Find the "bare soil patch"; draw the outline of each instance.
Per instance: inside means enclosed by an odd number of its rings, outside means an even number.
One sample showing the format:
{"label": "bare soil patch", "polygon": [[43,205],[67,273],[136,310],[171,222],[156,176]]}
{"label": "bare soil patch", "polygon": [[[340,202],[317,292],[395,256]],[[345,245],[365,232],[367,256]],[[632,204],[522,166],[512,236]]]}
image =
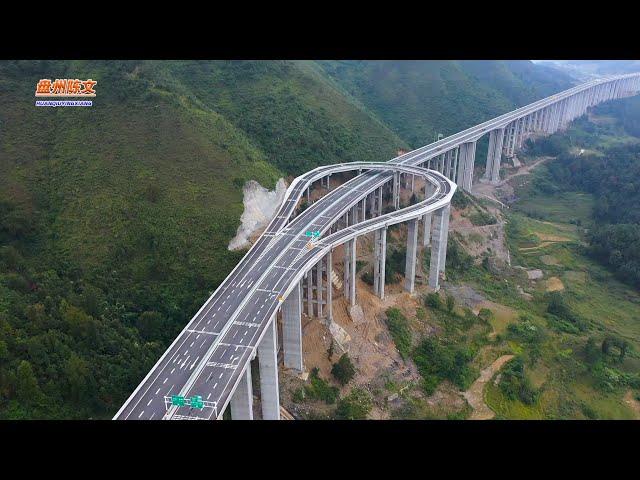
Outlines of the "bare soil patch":
{"label": "bare soil patch", "polygon": [[485,420],[494,418],[495,414],[484,402],[484,387],[502,367],[506,363],[512,359],[515,355],[502,355],[486,368],[482,370],[479,377],[463,395],[473,410],[469,420]]}
{"label": "bare soil patch", "polygon": [[555,277],[550,277],[550,278],[546,280],[546,290],[547,292],[564,290],[564,285],[560,279],[561,278]]}

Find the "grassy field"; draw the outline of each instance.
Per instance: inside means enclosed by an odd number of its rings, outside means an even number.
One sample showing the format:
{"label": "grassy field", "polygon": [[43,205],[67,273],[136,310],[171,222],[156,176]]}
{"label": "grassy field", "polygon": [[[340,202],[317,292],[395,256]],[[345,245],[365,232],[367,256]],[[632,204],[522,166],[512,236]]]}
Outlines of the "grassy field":
{"label": "grassy field", "polygon": [[[513,305],[522,314],[528,315],[532,322],[545,333],[545,340],[534,346],[514,338],[507,342],[510,348],[526,357],[525,372],[539,393],[538,400],[530,405],[506,396],[498,385],[490,383],[485,390],[486,402],[497,413],[497,418],[528,419],[559,418],[586,418],[619,419],[633,418],[633,411],[621,400],[628,388],[621,386],[605,392],[600,388],[584,360],[585,343],[589,337],[601,338],[611,335],[628,340],[630,347],[624,362],[615,366],[619,371],[634,374],[638,373],[640,344],[640,294],[615,279],[612,274],[584,254],[584,226],[590,224],[593,197],[576,191],[549,196],[535,191],[532,181],[517,188],[518,204],[508,213],[507,236],[512,256],[512,264],[544,270],[544,278],[524,286],[534,296],[532,301],[524,302],[510,298],[508,291],[503,288],[498,296],[489,287],[483,290],[497,301]],[[558,288],[572,312],[588,324],[586,331],[577,334],[557,331],[546,317],[547,295],[550,285]]]}

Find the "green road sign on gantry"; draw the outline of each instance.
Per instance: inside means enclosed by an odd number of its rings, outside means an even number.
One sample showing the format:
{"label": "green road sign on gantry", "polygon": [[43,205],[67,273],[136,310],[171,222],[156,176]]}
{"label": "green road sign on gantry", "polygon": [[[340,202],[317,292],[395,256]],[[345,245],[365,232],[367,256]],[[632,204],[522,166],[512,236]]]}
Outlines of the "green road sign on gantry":
{"label": "green road sign on gantry", "polygon": [[190,400],[191,407],[195,408],[202,409],[204,405],[201,396],[192,396]]}
{"label": "green road sign on gantry", "polygon": [[172,395],[171,397],[171,401],[172,405],[179,406],[184,406],[185,404],[185,398],[182,396],[176,395]]}

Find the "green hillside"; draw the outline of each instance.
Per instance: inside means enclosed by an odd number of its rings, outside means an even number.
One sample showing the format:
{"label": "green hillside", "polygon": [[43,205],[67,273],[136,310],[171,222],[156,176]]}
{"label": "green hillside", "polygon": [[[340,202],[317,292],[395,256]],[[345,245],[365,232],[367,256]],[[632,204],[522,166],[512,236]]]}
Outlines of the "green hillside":
{"label": "green hillside", "polygon": [[[320,164],[359,160],[388,160],[398,148],[429,142],[434,117],[449,122],[447,128],[466,126],[510,108],[509,100],[490,88],[488,81],[481,85],[456,62],[411,62],[388,71],[403,80],[391,93],[387,76],[378,66],[374,80],[381,85],[364,97],[349,89],[345,62],[63,61],[4,61],[0,63],[0,205],[0,418],[107,418],[113,414],[172,339],[243,255],[226,250],[229,241],[235,234],[242,211],[242,185],[251,178],[272,189],[278,177],[298,174]],[[34,89],[39,78],[67,78],[97,79],[97,95],[91,108],[35,108]],[[373,68],[364,62],[352,62],[353,79]],[[548,83],[540,82],[540,92],[551,88]]]}
{"label": "green hillside", "polygon": [[319,63],[327,74],[400,136],[416,148],[431,142],[437,133],[452,134],[515,108],[570,87],[572,83],[570,77],[546,67],[535,65],[528,61],[324,61]]}

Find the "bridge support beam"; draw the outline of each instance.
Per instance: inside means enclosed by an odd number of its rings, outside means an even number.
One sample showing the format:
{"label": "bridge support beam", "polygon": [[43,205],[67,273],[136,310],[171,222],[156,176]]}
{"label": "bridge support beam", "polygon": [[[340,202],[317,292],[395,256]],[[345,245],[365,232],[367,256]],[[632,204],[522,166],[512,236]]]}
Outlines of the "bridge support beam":
{"label": "bridge support beam", "polygon": [[231,409],[231,416],[233,420],[253,420],[253,397],[251,375],[251,365],[249,361],[246,367],[245,372],[243,373],[231,399],[230,405]]}
{"label": "bridge support beam", "polygon": [[356,237],[344,244],[345,251],[344,264],[344,291],[345,297],[349,302],[349,306],[355,306],[356,302],[356,244],[357,246]]}
{"label": "bridge support beam", "polygon": [[326,256],[327,268],[327,319],[331,322],[333,318],[332,313],[332,306],[333,288],[332,275],[333,267],[332,250],[330,249]]}
{"label": "bridge support beam", "polygon": [[475,160],[476,142],[468,142],[459,146],[459,155],[457,176],[455,180],[458,185],[466,191],[470,192],[472,187],[473,173]]}
{"label": "bridge support beam", "polygon": [[309,317],[313,317],[314,310],[313,307],[313,266],[306,274],[307,296],[307,314]]}
{"label": "bridge support beam", "polygon": [[282,304],[283,334],[284,362],[285,367],[301,372],[303,371],[302,337],[301,324],[301,312],[302,314],[301,290],[299,282]]}
{"label": "bridge support beam", "polygon": [[450,204],[434,212],[434,226],[431,251],[429,278],[429,286],[435,290],[439,290],[440,273],[444,272],[444,268],[446,259],[446,252],[448,236],[447,226],[450,213]]}
{"label": "bridge support beam", "polygon": [[487,157],[487,164],[484,178],[494,183],[499,182],[499,172],[501,160],[503,143],[505,135],[505,127],[490,131],[489,146]]}
{"label": "bridge support beam", "polygon": [[374,292],[379,298],[384,299],[385,281],[386,248],[387,227],[380,228],[374,232]]}
{"label": "bridge support beam", "polygon": [[400,201],[400,186],[399,175],[401,175],[397,172],[394,172],[393,181],[393,201],[394,207],[395,209],[399,209]]}
{"label": "bridge support beam", "polygon": [[430,213],[423,215],[423,247],[429,246],[431,241],[431,234],[432,214]]}
{"label": "bridge support beam", "polygon": [[320,319],[323,315],[323,260],[321,259],[316,266],[316,270],[317,280],[316,285],[317,311],[317,315]]}
{"label": "bridge support beam", "polygon": [[415,287],[415,276],[417,252],[418,226],[418,218],[408,221],[407,240],[407,245],[405,267],[405,290],[413,294]]}
{"label": "bridge support beam", "polygon": [[276,342],[277,335],[275,315],[270,321],[258,348],[258,355],[260,378],[260,391],[262,410],[262,416],[264,420],[280,420],[280,414],[278,372]]}

